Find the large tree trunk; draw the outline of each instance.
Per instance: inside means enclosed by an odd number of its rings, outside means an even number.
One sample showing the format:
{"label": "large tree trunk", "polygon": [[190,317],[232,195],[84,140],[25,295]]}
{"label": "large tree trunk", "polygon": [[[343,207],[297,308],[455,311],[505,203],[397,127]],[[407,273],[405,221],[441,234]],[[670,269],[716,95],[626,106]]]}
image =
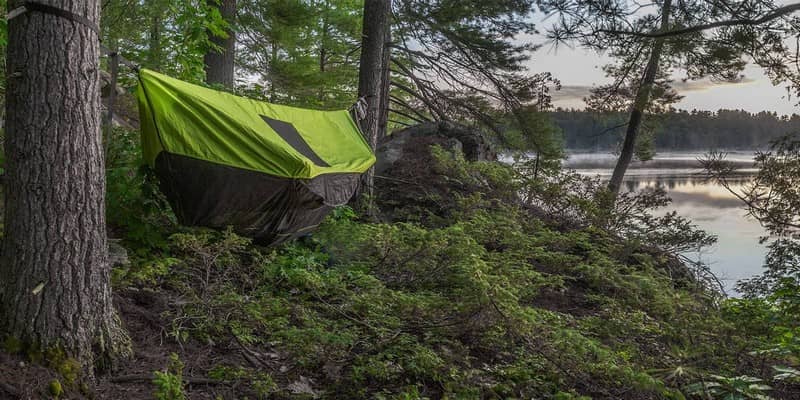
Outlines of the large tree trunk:
{"label": "large tree trunk", "polygon": [[206,74],[206,83],[211,84],[220,84],[227,88],[233,88],[234,82],[235,38],[235,32],[231,27],[235,24],[236,6],[236,0],[218,0],[208,0],[214,4],[218,4],[219,10],[223,18],[229,25],[227,32],[227,37],[222,37],[211,35],[209,40],[215,45],[220,47],[220,49],[212,49],[207,52],[204,57],[205,70]]}
{"label": "large tree trunk", "polygon": [[[126,336],[113,309],[107,248],[104,199],[105,181],[102,150],[99,81],[99,41],[97,35],[87,27],[64,18],[39,12],[29,12],[10,21],[7,63],[8,88],[7,93],[5,223],[0,266],[0,331],[42,350],[58,346],[87,367],[100,360],[94,356],[119,356],[129,349]],[[96,0],[51,0],[48,4],[98,21],[100,3]]]}
{"label": "large tree trunk", "polygon": [[[641,125],[643,114],[649,103],[652,90],[658,72],[660,59],[664,43],[664,38],[657,38],[654,42],[642,79],[637,92],[628,122],[622,149],[611,178],[607,187],[614,197],[618,194],[625,174],[632,160],[638,135]],[[671,0],[665,0],[662,6],[662,12],[659,30],[663,32],[669,30],[669,21],[671,9]]]}
{"label": "large tree trunk", "polygon": [[[384,83],[386,71],[389,67],[386,61],[389,49],[387,49],[390,32],[391,0],[365,0],[363,18],[362,43],[360,60],[358,96],[365,98],[367,105],[366,115],[360,124],[368,143],[374,151],[377,145],[378,138],[382,136],[381,130],[385,130],[385,122],[381,125],[382,113],[382,107],[389,102],[383,99],[387,87]],[[362,178],[359,196],[364,194],[371,195],[374,177],[374,170],[370,169]]]}

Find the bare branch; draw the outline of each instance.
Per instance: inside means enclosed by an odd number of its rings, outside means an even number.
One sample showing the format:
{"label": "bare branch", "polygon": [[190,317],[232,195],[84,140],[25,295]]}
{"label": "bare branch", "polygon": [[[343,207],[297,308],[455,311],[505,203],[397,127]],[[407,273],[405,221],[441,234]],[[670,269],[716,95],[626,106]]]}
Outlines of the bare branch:
{"label": "bare branch", "polygon": [[426,121],[431,121],[431,119],[418,111],[413,107],[406,102],[399,98],[389,95],[389,102],[394,103],[412,112],[420,118]]}
{"label": "bare branch", "polygon": [[660,32],[642,32],[602,29],[598,32],[617,35],[625,35],[649,38],[657,38],[677,36],[699,32],[720,27],[737,26],[751,26],[760,25],[795,12],[800,11],[800,3],[796,3],[780,7],[758,18],[753,19],[749,18],[740,18],[713,22],[675,30],[671,30]]}
{"label": "bare branch", "polygon": [[389,107],[389,111],[399,115],[410,119],[418,123],[424,123],[425,121],[419,119],[407,113],[397,110],[390,108]]}

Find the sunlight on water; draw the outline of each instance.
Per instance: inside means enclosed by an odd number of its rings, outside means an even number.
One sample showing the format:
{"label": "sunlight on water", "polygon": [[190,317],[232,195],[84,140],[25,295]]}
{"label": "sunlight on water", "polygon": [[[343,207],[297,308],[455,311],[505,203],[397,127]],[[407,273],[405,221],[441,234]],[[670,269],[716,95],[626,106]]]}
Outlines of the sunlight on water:
{"label": "sunlight on water", "polygon": [[[701,228],[717,236],[719,241],[712,248],[686,255],[698,259],[710,265],[712,270],[724,283],[729,295],[735,295],[733,287],[737,281],[760,273],[766,251],[764,246],[759,243],[759,237],[766,233],[758,222],[747,216],[740,201],[724,188],[703,178],[697,160],[701,153],[667,153],[657,156],[652,162],[634,164],[627,175],[624,187],[629,191],[637,191],[647,187],[663,186],[673,201],[667,208],[658,212],[676,211],[681,215],[690,219]],[[564,165],[583,174],[608,178],[615,159],[612,154],[576,154],[570,156]],[[742,172],[756,172],[752,168],[752,154],[746,153],[729,154],[728,159],[743,167]],[[750,179],[745,173],[735,181],[734,189],[741,189]]]}

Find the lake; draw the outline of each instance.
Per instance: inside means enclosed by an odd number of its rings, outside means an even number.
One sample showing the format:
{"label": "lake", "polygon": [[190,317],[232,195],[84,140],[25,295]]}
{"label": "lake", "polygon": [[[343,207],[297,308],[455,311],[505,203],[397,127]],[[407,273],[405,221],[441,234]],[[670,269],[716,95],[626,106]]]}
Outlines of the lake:
{"label": "lake", "polygon": [[[702,229],[719,237],[717,244],[699,253],[687,254],[691,259],[698,259],[706,263],[725,285],[728,295],[736,295],[733,287],[738,280],[750,277],[761,272],[766,250],[764,245],[759,244],[759,237],[766,234],[758,222],[747,216],[741,202],[721,186],[704,178],[698,160],[704,153],[676,152],[658,154],[652,161],[633,163],[626,176],[623,190],[636,191],[649,187],[662,186],[672,200],[671,204],[657,213],[663,213],[675,210],[680,215],[690,219]],[[582,174],[609,178],[617,157],[609,153],[572,153],[564,163],[565,167],[575,170]],[[742,176],[736,176],[734,188],[739,189],[748,182],[756,170],[752,168],[753,152],[730,152],[727,159],[741,166]]]}

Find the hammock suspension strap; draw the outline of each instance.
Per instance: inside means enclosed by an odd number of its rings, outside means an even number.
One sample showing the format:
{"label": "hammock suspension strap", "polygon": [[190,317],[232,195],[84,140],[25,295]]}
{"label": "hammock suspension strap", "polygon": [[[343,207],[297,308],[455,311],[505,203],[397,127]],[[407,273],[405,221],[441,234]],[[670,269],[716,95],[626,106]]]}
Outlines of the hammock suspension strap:
{"label": "hammock suspension strap", "polygon": [[368,109],[368,105],[366,100],[366,96],[362,96],[355,102],[351,108],[351,110],[354,114],[357,120],[360,121],[364,119],[366,115]]}
{"label": "hammock suspension strap", "polygon": [[96,23],[83,16],[57,7],[35,2],[26,2],[22,5],[12,10],[8,13],[6,19],[9,21],[21,15],[31,12],[38,12],[55,16],[71,21],[84,26],[90,29],[99,37],[100,35],[100,28]]}

